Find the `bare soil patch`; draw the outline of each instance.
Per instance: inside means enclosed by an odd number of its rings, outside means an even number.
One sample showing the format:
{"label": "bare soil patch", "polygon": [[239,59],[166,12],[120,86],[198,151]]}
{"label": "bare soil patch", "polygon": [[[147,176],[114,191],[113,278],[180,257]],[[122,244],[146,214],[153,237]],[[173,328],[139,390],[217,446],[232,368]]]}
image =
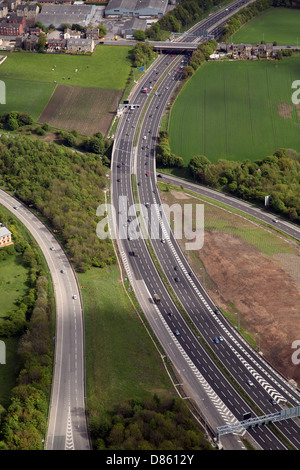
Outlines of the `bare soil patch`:
{"label": "bare soil patch", "polygon": [[116,90],[104,90],[96,88],[87,88],[67,86],[57,86],[54,92],[38,120],[41,124],[46,122],[51,126],[70,131],[75,129],[80,133],[87,135],[92,135],[100,130],[105,137],[116,113],[118,105],[122,95],[122,91]]}
{"label": "bare soil patch", "polygon": [[233,303],[240,316],[242,326],[251,333],[254,338],[256,333],[260,335],[260,343],[264,356],[283,374],[290,379],[292,378],[300,384],[300,372],[299,367],[293,365],[291,358],[292,352],[291,346],[293,341],[300,338],[300,292],[299,283],[292,274],[289,264],[292,258],[294,267],[299,267],[299,255],[280,254],[281,265],[272,259],[264,255],[257,249],[233,234],[209,231],[205,233],[205,242],[203,248],[198,254],[209,276],[214,280],[221,295],[221,306],[227,311],[229,303]]}
{"label": "bare soil patch", "polygon": [[[218,304],[220,295],[220,307],[234,316],[238,313],[241,327],[251,335],[260,346],[265,358],[288,379],[293,379],[300,385],[300,368],[292,363],[292,355],[295,350],[291,348],[293,340],[300,340],[300,248],[292,241],[283,242],[282,237],[274,232],[270,238],[270,232],[247,220],[209,204],[205,204],[205,234],[203,248],[196,253],[190,252],[188,256],[188,260],[214,302]],[[180,202],[181,197],[172,192],[162,194],[163,202],[171,203]],[[263,244],[265,239],[267,244],[270,240],[274,240],[274,251]],[[257,246],[246,238],[255,233]],[[240,236],[234,233],[237,228],[242,229],[244,235]],[[185,239],[178,240],[184,252]],[[258,249],[261,241],[263,249]]]}

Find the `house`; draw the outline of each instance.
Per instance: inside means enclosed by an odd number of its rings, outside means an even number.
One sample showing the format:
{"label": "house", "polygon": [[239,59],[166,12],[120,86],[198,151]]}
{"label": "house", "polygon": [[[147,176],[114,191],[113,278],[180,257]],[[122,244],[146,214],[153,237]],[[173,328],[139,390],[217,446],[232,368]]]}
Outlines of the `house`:
{"label": "house", "polygon": [[77,38],[81,38],[82,34],[81,32],[76,30],[72,30],[68,28],[66,30],[65,28],[63,35],[64,39]]}
{"label": "house", "polygon": [[5,0],[4,3],[6,6],[7,4],[8,10],[10,10],[11,11],[17,8],[17,6],[21,4],[21,0]]}
{"label": "house", "polygon": [[5,18],[5,19],[0,20],[0,37],[16,37],[22,35],[24,31],[24,29],[26,25],[26,20],[25,18],[10,20],[9,18]]}
{"label": "house", "polygon": [[93,52],[95,47],[95,44],[93,39],[81,38],[71,38],[67,40],[66,50],[70,52]]}
{"label": "house", "polygon": [[37,4],[33,4],[25,3],[27,4],[22,4],[17,6],[16,10],[16,14],[19,16],[25,16],[26,18],[30,18],[35,19],[37,15],[39,12],[39,7]]}
{"label": "house", "polygon": [[232,57],[236,59],[242,58],[253,59],[263,57],[272,57],[274,54],[274,49],[273,44],[258,44],[254,45],[250,44],[235,44],[219,43],[217,50],[219,52],[224,51],[227,55]]}
{"label": "house", "polygon": [[97,27],[93,28],[87,28],[86,33],[86,38],[89,39],[98,40],[99,38],[99,31]]}
{"label": "house", "polygon": [[53,39],[48,39],[47,42],[47,51],[51,52],[61,50],[66,48],[67,40],[63,38],[55,38]]}
{"label": "house", "polygon": [[0,227],[0,247],[11,245],[13,243],[11,239],[11,235],[12,235],[10,231],[5,227]]}

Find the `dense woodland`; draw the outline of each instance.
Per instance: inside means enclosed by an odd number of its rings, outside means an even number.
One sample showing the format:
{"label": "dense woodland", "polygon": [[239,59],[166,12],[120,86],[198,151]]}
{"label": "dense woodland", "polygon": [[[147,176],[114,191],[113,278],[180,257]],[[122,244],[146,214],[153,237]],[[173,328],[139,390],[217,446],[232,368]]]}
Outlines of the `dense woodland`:
{"label": "dense woodland", "polygon": [[[80,153],[56,144],[50,144],[37,140],[33,140],[28,137],[13,136],[8,138],[3,135],[0,139],[0,185],[8,190],[15,191],[15,196],[40,213],[49,223],[63,243],[76,269],[82,273],[91,266],[101,267],[115,262],[115,256],[111,240],[101,240],[97,237],[96,230],[97,221],[96,212],[97,206],[104,202],[105,175],[106,169],[99,154],[90,153]],[[90,145],[94,142],[91,138]]]}
{"label": "dense woodland", "polygon": [[147,397],[142,400],[128,400],[119,404],[112,414],[104,419],[101,419],[97,416],[90,418],[91,435],[95,443],[97,450],[210,450],[212,449],[199,427],[192,418],[190,412],[182,399],[167,398],[163,399],[155,395]]}

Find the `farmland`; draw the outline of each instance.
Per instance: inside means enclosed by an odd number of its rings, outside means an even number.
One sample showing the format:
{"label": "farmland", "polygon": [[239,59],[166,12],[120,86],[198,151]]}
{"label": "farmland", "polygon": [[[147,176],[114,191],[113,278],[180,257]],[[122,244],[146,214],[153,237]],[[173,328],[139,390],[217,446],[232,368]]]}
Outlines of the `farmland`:
{"label": "farmland", "polygon": [[38,117],[51,96],[55,87],[55,83],[47,83],[37,82],[30,80],[21,80],[13,78],[5,78],[6,92],[6,104],[0,104],[1,113],[11,111],[13,110],[25,112],[31,115],[35,121]]}
{"label": "farmland", "polygon": [[104,134],[106,134],[128,79],[131,65],[128,57],[129,47],[98,46],[91,56],[58,54],[16,53],[7,53],[7,58],[0,68],[0,79],[4,81],[6,86],[6,104],[1,106],[1,112],[16,111],[26,112],[32,116],[34,120],[42,123],[47,122],[54,127],[70,130],[76,129],[80,132],[89,135],[100,130]]}
{"label": "farmland", "polygon": [[231,37],[234,43],[245,43],[254,44],[259,43],[263,40],[267,43],[272,43],[275,41],[279,44],[284,45],[288,44],[293,45],[299,44],[300,36],[299,26],[300,22],[300,10],[283,8],[277,8],[268,10],[247,23]]}
{"label": "farmland", "polygon": [[128,58],[129,47],[98,46],[91,56],[78,55],[21,53],[16,52],[12,53],[7,53],[8,58],[0,67],[0,76],[2,80],[9,78],[14,78],[44,82],[56,82],[57,84],[100,88],[118,90],[124,89],[130,69],[130,61]]}
{"label": "farmland", "polygon": [[214,162],[221,158],[233,160],[256,160],[272,154],[279,148],[284,147],[300,151],[299,130],[300,120],[299,109],[291,102],[292,88],[292,82],[298,78],[300,73],[300,58],[288,58],[280,61],[226,62],[210,62],[201,67],[185,86],[173,105],[169,125],[169,134],[171,149],[177,156],[183,156],[186,166],[192,156],[202,154]]}
{"label": "farmland", "polygon": [[106,90],[95,88],[87,88],[67,86],[57,86],[57,87],[38,120],[42,123],[46,122],[54,127],[60,128],[71,131],[75,129],[79,132],[86,135],[92,135],[100,130],[104,136],[109,127],[122,95],[122,92],[118,90]]}

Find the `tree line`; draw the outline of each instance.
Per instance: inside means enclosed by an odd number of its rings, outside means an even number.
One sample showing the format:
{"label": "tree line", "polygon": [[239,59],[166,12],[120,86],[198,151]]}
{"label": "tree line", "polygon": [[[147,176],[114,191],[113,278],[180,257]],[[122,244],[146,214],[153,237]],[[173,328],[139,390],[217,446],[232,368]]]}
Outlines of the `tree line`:
{"label": "tree line", "polygon": [[44,266],[36,244],[33,240],[26,238],[19,229],[19,223],[6,215],[0,210],[1,220],[6,220],[7,226],[13,234],[14,244],[6,247],[1,248],[1,259],[15,255],[20,255],[22,264],[26,267],[28,272],[26,293],[16,300],[16,308],[0,319],[0,338],[14,337],[19,339],[18,352],[18,364],[16,385],[12,389],[10,397],[10,403],[6,410],[0,403],[0,450],[41,450],[47,426],[47,416],[49,405],[50,388],[52,379],[52,359],[51,328],[55,308]]}
{"label": "tree line", "polygon": [[[256,0],[255,2],[251,3],[240,10],[227,21],[221,28],[220,42],[227,42],[232,34],[233,34],[243,26],[246,23],[259,14],[263,11],[269,8],[273,5],[273,0]],[[283,4],[279,6],[284,6]]]}
{"label": "tree line", "polygon": [[296,155],[293,157],[289,156],[287,149],[280,149],[272,155],[253,162],[248,160],[241,161],[229,161],[220,159],[215,163],[211,163],[204,155],[199,155],[192,157],[188,166],[189,171],[194,180],[198,182],[228,193],[248,201],[264,205],[266,196],[270,196],[270,209],[276,213],[296,223],[300,223],[300,156]]}
{"label": "tree line", "polygon": [[146,36],[151,40],[164,40],[165,36],[163,31],[174,32],[183,32],[187,27],[200,20],[205,13],[213,8],[213,0],[182,0],[176,7],[166,14],[155,23],[146,29]]}

